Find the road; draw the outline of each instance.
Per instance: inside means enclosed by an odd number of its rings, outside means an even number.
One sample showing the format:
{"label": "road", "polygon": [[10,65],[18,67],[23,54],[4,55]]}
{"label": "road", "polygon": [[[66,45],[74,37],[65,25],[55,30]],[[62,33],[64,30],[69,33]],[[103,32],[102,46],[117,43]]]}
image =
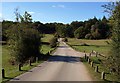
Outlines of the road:
{"label": "road", "polygon": [[59,47],[56,50],[53,55],[54,56],[51,56],[49,60],[44,62],[36,67],[25,73],[11,80],[12,81],[92,81],[92,80],[86,68],[82,62],[80,62],[80,57],[83,56],[83,53],[81,53],[77,52],[63,42],[61,42]]}

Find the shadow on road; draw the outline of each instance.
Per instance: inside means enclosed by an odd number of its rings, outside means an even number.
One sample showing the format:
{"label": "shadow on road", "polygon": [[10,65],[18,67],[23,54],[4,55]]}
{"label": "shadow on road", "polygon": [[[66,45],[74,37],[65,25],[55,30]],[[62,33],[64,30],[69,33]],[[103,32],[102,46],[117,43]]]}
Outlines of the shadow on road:
{"label": "shadow on road", "polygon": [[55,56],[51,56],[48,61],[49,62],[70,62],[68,63],[80,62],[80,57],[67,56],[53,55]]}
{"label": "shadow on road", "polygon": [[70,48],[67,46],[60,46],[57,48]]}
{"label": "shadow on road", "polygon": [[33,71],[27,70],[20,70],[23,71],[27,72],[31,72]]}

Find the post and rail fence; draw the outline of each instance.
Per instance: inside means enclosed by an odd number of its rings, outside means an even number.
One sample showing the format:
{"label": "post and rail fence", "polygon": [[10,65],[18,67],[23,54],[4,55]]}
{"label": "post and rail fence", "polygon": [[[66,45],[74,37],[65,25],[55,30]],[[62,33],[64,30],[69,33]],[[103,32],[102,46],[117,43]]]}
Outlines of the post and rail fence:
{"label": "post and rail fence", "polygon": [[[89,63],[87,64],[90,64],[91,67],[93,67],[95,72],[98,73],[99,71],[99,66],[97,64],[95,67],[94,60],[93,62],[90,58],[92,55],[93,53],[95,56],[96,57],[100,56],[105,57],[104,55],[92,50],[89,54],[88,56],[85,52],[84,50],[84,56],[85,60]],[[105,80],[106,78],[106,76],[105,71],[102,71],[101,74],[101,78],[99,79]]]}

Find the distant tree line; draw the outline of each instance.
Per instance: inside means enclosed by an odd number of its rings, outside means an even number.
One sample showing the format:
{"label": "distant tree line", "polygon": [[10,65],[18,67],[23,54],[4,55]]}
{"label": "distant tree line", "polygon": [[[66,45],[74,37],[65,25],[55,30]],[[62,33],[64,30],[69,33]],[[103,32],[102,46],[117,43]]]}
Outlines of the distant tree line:
{"label": "distant tree line", "polygon": [[16,18],[16,22],[3,20],[2,23],[2,40],[5,41],[10,45],[11,49],[11,55],[13,55],[14,60],[15,60],[20,63],[24,63],[25,61],[31,59],[29,58],[41,57],[40,54],[41,38],[43,35],[44,34],[54,34],[55,37],[52,40],[51,38],[50,45],[51,47],[55,47],[57,44],[57,38],[61,37],[64,38],[70,37],[72,38],[74,37],[78,39],[103,39],[110,38],[111,36],[111,31],[112,25],[110,25],[109,21],[105,16],[101,19],[97,19],[96,17],[93,18],[83,22],[84,21],[73,21],[73,22],[69,24],[57,23],[46,23],[44,24],[38,21],[32,22],[32,17],[26,10],[23,15],[20,15],[18,11],[18,9],[16,9],[14,13],[15,13]]}
{"label": "distant tree line", "polygon": [[[5,40],[7,39],[6,34],[6,30],[9,29],[15,25],[18,24],[22,27],[23,26],[30,28],[32,28],[38,30],[40,33],[45,34],[53,34],[57,37],[72,37],[70,38],[74,37],[78,39],[85,39],[83,38],[90,39],[103,39],[110,38],[111,36],[111,29],[112,27],[109,22],[109,19],[106,19],[105,15],[102,19],[98,19],[95,17],[93,18],[83,22],[84,21],[73,21],[73,22],[69,24],[58,23],[54,22],[56,23],[46,23],[44,24],[38,21],[32,22],[31,19],[28,19],[30,21],[28,22],[26,21],[27,18],[27,17],[27,13],[30,18],[30,15],[26,12],[25,13],[24,17],[25,18],[24,20],[22,16],[20,16],[21,20],[21,22],[17,23],[19,22],[7,21],[3,20],[2,25],[2,33],[3,31],[2,39]],[[27,22],[27,26],[26,23],[26,22]]]}

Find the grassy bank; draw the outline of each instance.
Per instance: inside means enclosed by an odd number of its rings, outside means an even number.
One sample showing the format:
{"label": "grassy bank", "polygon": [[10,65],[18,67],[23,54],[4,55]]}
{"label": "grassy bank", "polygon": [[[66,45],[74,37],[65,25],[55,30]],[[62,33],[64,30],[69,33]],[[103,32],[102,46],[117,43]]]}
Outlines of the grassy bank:
{"label": "grassy bank", "polygon": [[[22,71],[19,71],[18,69],[18,65],[11,65],[10,62],[11,55],[10,54],[10,50],[8,46],[9,45],[3,45],[2,48],[2,68],[6,69],[5,70],[5,74],[6,78],[2,79],[3,81],[4,82],[9,80],[23,73],[24,73],[29,70],[41,63],[44,61],[38,61],[38,63],[35,62],[31,64],[34,66],[28,66],[30,65],[26,64],[22,67]],[[41,53],[45,54],[51,50],[55,49],[54,48],[50,48],[50,46],[46,44],[42,44],[41,49],[41,51],[40,49]],[[47,34],[41,39],[43,43],[44,42],[49,42],[49,40],[54,36],[52,35]]]}
{"label": "grassy bank", "polygon": [[[68,41],[68,43],[70,46],[78,51],[83,52],[84,50],[89,53],[93,50],[100,53],[106,55],[104,56],[109,56],[110,46],[110,44],[108,44],[112,41],[110,40],[89,40],[81,39],[69,38]],[[105,60],[106,62],[106,58],[102,56],[97,56],[99,57],[93,56],[91,57],[89,57],[92,62],[93,60],[94,65],[93,63],[93,67],[91,67],[91,65],[83,58],[81,58],[81,62],[82,60],[83,62],[86,66],[89,71],[89,74],[90,72],[92,78],[97,81],[100,80],[98,81],[102,81],[104,80],[101,80],[101,72],[103,72],[103,70],[106,74],[105,79],[104,81],[107,82],[115,81],[116,82],[120,82],[119,78],[118,80],[116,76],[109,72],[111,71],[108,69]],[[95,72],[95,67],[98,66],[98,72]]]}
{"label": "grassy bank", "polygon": [[41,49],[41,53],[45,54],[51,50],[55,49],[53,47],[52,49],[49,45],[50,38],[51,40],[54,36],[49,34],[45,34],[43,38],[42,37],[41,42],[46,42],[42,44]]}
{"label": "grassy bank", "polygon": [[[77,50],[82,52],[85,51],[89,53],[90,52],[93,50],[105,55],[107,55],[110,49],[110,44],[109,46],[110,40],[90,40],[80,39],[70,38],[69,37],[68,42],[69,45]],[[85,45],[82,44],[87,44]]]}
{"label": "grassy bank", "polygon": [[11,57],[9,53],[10,53],[10,50],[9,50],[7,45],[3,45],[5,46],[2,46],[2,68],[6,69],[5,70],[5,78],[2,79],[3,82],[5,82],[23,73],[24,73],[29,70],[41,63],[43,61],[39,61],[37,64],[36,62],[32,63],[32,66],[30,66],[27,64],[26,64],[22,67],[22,71],[19,71],[17,63],[16,65],[11,65],[10,62],[9,62]]}
{"label": "grassy bank", "polygon": [[[104,57],[100,56],[97,57],[93,56],[94,57],[89,57],[92,62],[93,60],[93,68],[89,62],[88,64],[88,61],[83,58],[81,58],[81,59],[89,71],[90,74],[93,79],[93,80],[98,81],[104,81],[105,83],[107,82],[110,83],[108,82],[113,82],[114,81],[116,83],[116,82],[120,82],[120,79],[117,79],[117,75],[116,77],[113,73],[110,73],[110,71],[104,61],[106,60]],[[104,70],[105,74],[105,79],[103,80],[101,78],[101,74]],[[98,72],[95,72],[95,67],[98,66]]]}

